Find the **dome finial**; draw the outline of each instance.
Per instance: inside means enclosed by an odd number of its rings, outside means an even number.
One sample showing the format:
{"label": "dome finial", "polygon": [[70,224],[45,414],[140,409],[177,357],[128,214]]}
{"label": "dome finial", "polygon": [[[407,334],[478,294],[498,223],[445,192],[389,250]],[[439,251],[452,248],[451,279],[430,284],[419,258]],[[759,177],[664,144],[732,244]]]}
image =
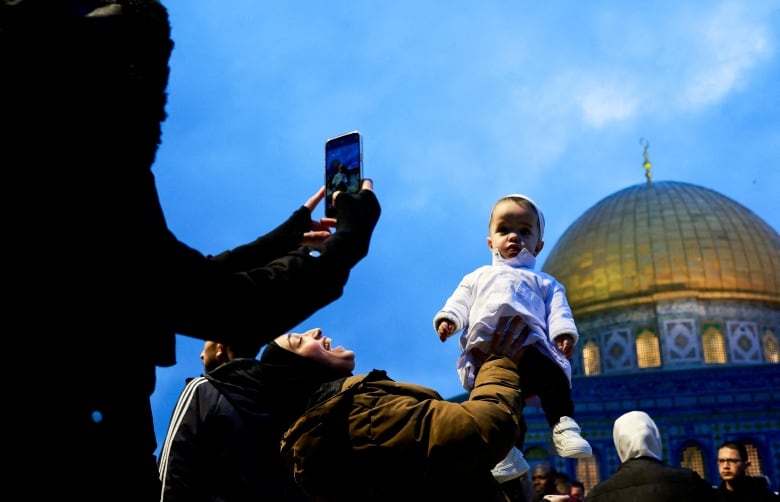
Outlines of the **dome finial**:
{"label": "dome finial", "polygon": [[650,185],[652,176],[651,171],[652,164],[649,160],[648,147],[649,149],[649,142],[644,138],[640,138],[639,143],[644,148],[643,156],[644,158],[643,167],[645,170],[645,176],[647,179],[647,184]]}

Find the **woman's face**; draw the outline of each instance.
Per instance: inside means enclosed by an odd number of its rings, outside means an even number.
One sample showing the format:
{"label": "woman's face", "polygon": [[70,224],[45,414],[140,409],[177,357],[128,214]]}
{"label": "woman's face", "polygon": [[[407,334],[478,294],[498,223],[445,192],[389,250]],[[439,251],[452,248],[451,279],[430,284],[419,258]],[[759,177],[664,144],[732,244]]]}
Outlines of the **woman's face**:
{"label": "woman's face", "polygon": [[275,341],[280,346],[300,356],[312,359],[328,367],[346,372],[350,372],[354,370],[355,364],[355,355],[354,351],[348,350],[341,346],[331,347],[332,339],[323,336],[321,328],[314,328],[301,334],[295,333],[290,333],[277,337]]}

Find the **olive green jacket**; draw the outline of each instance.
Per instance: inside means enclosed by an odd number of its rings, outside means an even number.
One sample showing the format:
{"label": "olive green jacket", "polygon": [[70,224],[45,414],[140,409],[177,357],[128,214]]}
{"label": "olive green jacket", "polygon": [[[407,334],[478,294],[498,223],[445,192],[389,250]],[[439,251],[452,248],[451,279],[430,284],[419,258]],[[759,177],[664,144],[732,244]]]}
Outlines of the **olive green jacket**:
{"label": "olive green jacket", "polygon": [[507,453],[517,440],[522,401],[516,367],[507,357],[493,357],[486,362],[477,376],[475,386],[467,401],[458,403],[445,400],[434,390],[414,384],[393,381],[384,371],[375,370],[368,374],[352,376],[344,381],[341,390],[308,410],[283,436],[281,450],[299,485],[313,500],[334,501],[414,500],[481,501],[505,500],[490,471]]}

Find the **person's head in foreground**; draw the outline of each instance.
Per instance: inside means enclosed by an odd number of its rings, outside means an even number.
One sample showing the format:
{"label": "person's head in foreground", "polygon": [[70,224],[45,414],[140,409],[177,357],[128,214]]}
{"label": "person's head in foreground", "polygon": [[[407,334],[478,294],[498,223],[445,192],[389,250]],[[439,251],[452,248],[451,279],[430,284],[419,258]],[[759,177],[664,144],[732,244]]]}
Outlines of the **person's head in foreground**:
{"label": "person's head in foreground", "polygon": [[655,423],[648,414],[642,411],[630,411],[616,419],[613,429],[613,440],[621,462],[640,457],[650,457],[661,461],[663,448],[659,431]]}

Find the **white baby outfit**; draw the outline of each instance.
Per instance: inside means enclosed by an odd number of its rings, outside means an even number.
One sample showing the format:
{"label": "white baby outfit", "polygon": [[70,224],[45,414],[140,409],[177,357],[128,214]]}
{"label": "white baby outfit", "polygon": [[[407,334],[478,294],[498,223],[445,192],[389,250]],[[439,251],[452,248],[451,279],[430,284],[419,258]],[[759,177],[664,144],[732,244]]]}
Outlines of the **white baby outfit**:
{"label": "white baby outfit", "polygon": [[557,363],[568,377],[571,385],[571,366],[569,361],[557,348],[554,341],[557,336],[566,333],[572,335],[575,345],[578,340],[578,333],[566,295],[564,286],[549,274],[533,271],[537,259],[524,248],[515,258],[503,259],[497,249],[492,252],[492,265],[485,265],[466,275],[440,311],[434,317],[434,330],[444,317],[456,323],[454,332],[462,331],[459,341],[462,352],[457,362],[457,369],[464,388],[469,391],[473,388],[475,375],[479,367],[479,361],[469,352],[476,347],[486,354],[491,353],[491,343],[500,318],[510,316],[521,316],[531,330],[524,346],[535,344],[539,351]]}

